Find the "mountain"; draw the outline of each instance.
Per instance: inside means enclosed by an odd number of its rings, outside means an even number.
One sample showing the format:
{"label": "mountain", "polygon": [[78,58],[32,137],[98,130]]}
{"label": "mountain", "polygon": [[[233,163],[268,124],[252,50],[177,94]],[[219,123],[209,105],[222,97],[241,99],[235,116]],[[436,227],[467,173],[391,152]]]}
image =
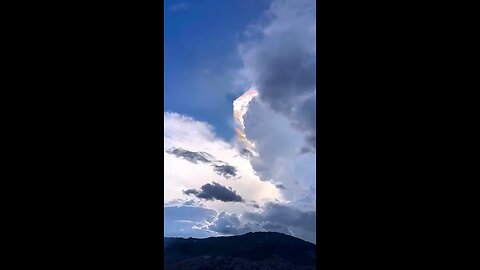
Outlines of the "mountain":
{"label": "mountain", "polygon": [[164,265],[165,269],[180,270],[186,269],[191,270],[240,270],[268,269],[272,270],[309,269],[315,269],[316,261],[316,245],[294,237],[280,233],[272,232],[256,232],[237,236],[223,237],[214,237],[203,239],[187,238],[189,239],[164,237]]}

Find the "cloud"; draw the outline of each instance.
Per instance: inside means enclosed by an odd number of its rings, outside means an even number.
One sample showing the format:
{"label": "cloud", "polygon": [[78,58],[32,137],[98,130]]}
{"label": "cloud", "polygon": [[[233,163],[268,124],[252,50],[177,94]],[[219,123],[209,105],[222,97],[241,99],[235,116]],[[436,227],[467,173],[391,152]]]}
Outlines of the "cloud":
{"label": "cloud", "polygon": [[174,220],[189,220],[194,222],[209,221],[213,221],[218,213],[214,210],[200,207],[180,206],[175,206],[173,207],[164,207],[164,213],[166,218]]}
{"label": "cloud", "polygon": [[[186,206],[186,204],[197,204],[195,201],[175,200],[164,205],[165,225],[165,236],[188,237],[197,237],[201,238],[222,235],[235,235],[258,231],[270,231],[283,233],[297,237],[316,244],[316,211],[304,211],[290,205],[279,203],[270,202],[265,204],[260,210],[251,211],[247,211],[241,214],[229,213],[226,211],[218,212],[217,210],[204,207],[194,206]],[[181,206],[166,206],[176,204]],[[254,201],[249,204],[256,204]]]}
{"label": "cloud", "polygon": [[315,232],[316,226],[316,211],[302,211],[296,208],[285,205],[274,203],[269,203],[266,208],[263,214],[268,220],[279,224],[283,224],[300,228],[304,229],[311,232]]}
{"label": "cloud", "polygon": [[218,214],[216,210],[201,207],[179,206],[164,206],[164,235],[167,237],[198,237],[200,238],[212,236],[216,235],[209,231],[197,229],[199,227],[214,221]]}
{"label": "cloud", "polygon": [[189,195],[198,195],[202,192],[195,189],[188,189],[184,191],[184,194]]}
{"label": "cloud", "polygon": [[236,193],[237,192],[230,188],[226,188],[218,183],[214,182],[211,184],[207,183],[201,187],[201,190],[190,189],[183,191],[187,195],[193,195],[200,199],[211,200],[219,200],[225,202],[242,202],[244,201],[241,196]]}
{"label": "cloud", "polygon": [[294,236],[316,244],[316,211],[303,211],[290,205],[270,202],[264,205],[264,207],[259,211],[250,212],[248,211],[240,215],[223,211],[214,218],[210,216],[208,221],[203,222],[203,224],[195,225],[195,229],[200,229],[211,235],[237,235],[257,231],[269,231],[278,232]]}
{"label": "cloud", "polygon": [[167,207],[172,207],[191,206],[198,206],[202,207],[205,205],[203,205],[198,201],[196,201],[192,199],[187,200],[179,199],[175,199],[170,201],[164,202],[164,206]]}
{"label": "cloud", "polygon": [[247,233],[247,232],[251,231],[251,228],[242,224],[236,214],[229,214],[225,212],[221,212],[218,216],[216,221],[210,225],[208,227],[209,230],[223,234],[231,235],[235,235]]}
{"label": "cloud", "polygon": [[[246,201],[266,202],[276,200],[284,201],[283,196],[277,188],[272,183],[261,181],[254,171],[248,159],[240,154],[236,147],[231,143],[216,136],[214,127],[205,122],[199,121],[191,117],[172,112],[164,112],[164,195],[165,201],[197,199],[196,197],[186,195],[183,191],[201,186],[198,182],[199,179],[209,179],[221,185],[230,187],[238,193]],[[217,200],[207,200],[201,199],[206,208],[212,208],[219,212],[226,211],[233,213],[240,214],[249,209],[253,211],[254,207],[246,204],[234,204]],[[195,153],[207,153],[209,158],[212,162],[206,163],[200,162],[194,163],[181,156],[167,153],[173,149],[179,149]],[[231,166],[235,168],[235,177],[239,181],[233,181],[218,173],[233,173],[232,168],[224,167],[215,172],[213,165],[220,165]]]}
{"label": "cloud", "polygon": [[238,49],[243,61],[244,67],[241,73],[245,78],[259,90],[261,100],[275,111],[286,116],[294,127],[300,130],[305,134],[305,145],[301,152],[314,152],[316,148],[316,5],[315,0],[278,0],[273,2],[264,19],[266,23],[251,26],[248,37],[254,36],[243,43],[239,44]]}
{"label": "cloud", "polygon": [[173,148],[168,150],[167,149],[167,153],[175,155],[175,156],[183,158],[193,163],[197,163],[200,162],[204,163],[208,163],[212,162],[213,158],[210,154],[203,152],[194,152],[186,150],[184,150],[180,148]]}
{"label": "cloud", "polygon": [[[260,23],[251,26],[245,40],[237,47],[244,66],[240,73],[247,82],[245,89],[251,86],[256,87],[260,94],[259,99],[251,103],[245,119],[246,132],[260,156],[255,157],[246,149],[240,149],[234,143],[218,137],[213,126],[184,115],[168,112],[164,114],[165,173],[164,178],[164,197],[169,203],[165,205],[166,229],[170,235],[206,237],[218,234],[239,234],[249,231],[276,231],[289,234],[315,243],[316,212],[315,208],[316,116],[316,23],[315,0],[275,0]],[[203,185],[200,189],[191,189],[200,186],[197,179],[208,179],[214,182]],[[233,176],[239,181],[230,181]],[[231,202],[247,202],[239,204]]]}
{"label": "cloud", "polygon": [[305,191],[316,185],[316,155],[313,153],[298,154],[304,143],[304,134],[297,129],[292,127],[287,117],[272,110],[264,103],[259,100],[252,102],[245,118],[246,132],[254,143],[259,156],[250,158],[249,160],[256,174],[264,181],[270,181],[276,185],[280,189],[286,200],[294,201],[304,196]]}
{"label": "cloud", "polygon": [[[245,88],[252,86],[258,90],[260,97],[252,102],[245,117],[245,132],[255,145],[258,156],[249,158],[255,173],[264,181],[269,181],[278,185],[285,198],[298,206],[306,206],[305,192],[316,186],[316,23],[316,4],[314,0],[273,0],[270,7],[258,23],[250,25],[244,38],[238,46],[238,51],[243,62],[239,75],[244,78]],[[307,209],[316,208],[311,204]]]}
{"label": "cloud", "polygon": [[236,175],[236,171],[237,171],[235,167],[228,165],[212,165],[214,168],[214,170],[217,174],[222,175],[227,178],[235,177]]}
{"label": "cloud", "polygon": [[240,154],[248,158],[250,158],[254,157],[253,153],[247,149],[243,148],[241,149],[240,150]]}
{"label": "cloud", "polygon": [[225,162],[216,159],[211,155],[205,152],[194,152],[186,150],[179,148],[173,148],[166,151],[168,153],[184,159],[196,164],[199,162],[204,163],[212,163],[213,170],[219,175],[221,175],[227,178],[235,177],[237,170],[234,166],[232,166]]}
{"label": "cloud", "polygon": [[253,201],[249,203],[251,204],[250,205],[254,207],[255,208],[259,209],[260,207],[261,206],[257,203]]}
{"label": "cloud", "polygon": [[265,229],[269,231],[278,232],[286,233],[287,234],[291,234],[287,227],[279,224],[273,223],[266,221],[268,222],[263,222],[265,223],[261,226]]}
{"label": "cloud", "polygon": [[291,206],[277,203],[270,202],[265,205],[262,212],[247,212],[241,216],[247,221],[259,223],[262,228],[269,230],[286,233],[314,243],[316,242],[316,211],[303,211]]}

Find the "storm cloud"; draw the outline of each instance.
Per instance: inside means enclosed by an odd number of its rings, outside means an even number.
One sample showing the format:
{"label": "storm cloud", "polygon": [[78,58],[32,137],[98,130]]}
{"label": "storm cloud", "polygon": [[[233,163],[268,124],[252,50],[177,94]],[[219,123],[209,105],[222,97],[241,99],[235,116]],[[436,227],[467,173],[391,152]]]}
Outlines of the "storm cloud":
{"label": "storm cloud", "polygon": [[256,222],[265,229],[278,232],[287,233],[306,240],[315,243],[316,221],[316,211],[303,211],[291,206],[271,202],[266,204],[265,207],[261,213],[247,212],[243,214],[244,219],[251,222]]}
{"label": "storm cloud", "polygon": [[266,23],[253,26],[248,36],[257,36],[257,39],[250,39],[240,44],[238,49],[244,64],[242,72],[246,79],[256,87],[260,94],[260,99],[271,107],[275,111],[288,117],[292,126],[305,133],[305,145],[301,150],[302,152],[315,151],[316,147],[316,5],[315,0],[278,0],[273,2],[266,15]]}
{"label": "storm cloud", "polygon": [[192,189],[188,189],[184,191],[184,194],[189,195],[193,195],[200,199],[211,200],[219,200],[225,202],[244,202],[243,198],[230,188],[225,187],[218,183],[212,181],[212,184],[208,183],[202,186],[200,190]]}
{"label": "storm cloud", "polygon": [[[270,7],[258,23],[254,24],[249,28],[245,37],[238,46],[238,51],[243,62],[243,67],[238,74],[244,79],[244,87],[253,87],[259,91],[259,97],[251,103],[245,118],[245,132],[254,144],[258,155],[249,159],[251,165],[255,172],[261,179],[281,186],[277,186],[286,200],[291,202],[302,209],[306,202],[300,201],[311,186],[315,187],[316,169],[315,171],[316,155],[316,5],[314,0],[273,0]],[[308,210],[314,207],[308,205]]]}
{"label": "storm cloud", "polygon": [[226,235],[235,235],[242,234],[253,231],[266,231],[279,232],[297,237],[316,244],[316,211],[303,211],[293,206],[277,203],[269,202],[260,211],[250,212],[245,212],[240,215],[223,212],[220,213],[213,222],[210,222],[203,228],[209,231]]}

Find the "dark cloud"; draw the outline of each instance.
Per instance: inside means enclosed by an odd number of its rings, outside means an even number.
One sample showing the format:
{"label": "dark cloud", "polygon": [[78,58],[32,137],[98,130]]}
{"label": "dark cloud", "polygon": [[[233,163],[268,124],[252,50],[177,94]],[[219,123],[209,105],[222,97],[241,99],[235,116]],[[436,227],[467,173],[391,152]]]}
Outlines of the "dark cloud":
{"label": "dark cloud", "polygon": [[[256,175],[258,175],[262,181],[271,181],[277,184],[282,184],[286,187],[291,188],[295,187],[293,181],[299,179],[303,182],[302,185],[308,185],[315,180],[315,155],[311,154],[299,155],[299,150],[305,145],[304,134],[293,128],[289,128],[291,121],[285,116],[275,112],[262,102],[251,102],[245,121],[246,125],[246,132],[251,140],[255,143],[255,149],[260,155],[249,160]],[[286,193],[282,192],[287,200],[293,201],[296,195],[291,192]]]}
{"label": "dark cloud", "polygon": [[263,181],[270,181],[273,177],[272,168],[270,163],[268,162],[271,160],[266,160],[260,157],[257,157],[252,159],[251,158],[250,162],[254,170],[254,174],[258,176],[259,176],[260,180]]}
{"label": "dark cloud", "polygon": [[250,205],[255,208],[259,209],[260,207],[260,205],[254,201],[250,202]]}
{"label": "dark cloud", "polygon": [[246,212],[242,215],[246,220],[258,223],[265,229],[284,233],[289,232],[289,234],[296,236],[311,242],[316,242],[315,238],[316,230],[316,211],[302,211],[293,207],[276,203],[268,203],[261,213]]}
{"label": "dark cloud", "polygon": [[282,184],[279,184],[275,185],[278,189],[285,189],[285,188]]}
{"label": "dark cloud", "polygon": [[240,150],[240,154],[243,156],[250,158],[254,157],[253,153],[247,149],[243,148]]}
{"label": "dark cloud", "polygon": [[262,224],[262,228],[266,230],[267,231],[278,232],[290,235],[292,235],[292,233],[288,228],[287,226],[269,222],[267,221]]}
{"label": "dark cloud", "polygon": [[179,148],[172,148],[166,151],[166,152],[189,161],[193,163],[198,164],[198,162],[205,163],[211,163],[214,171],[219,175],[223,176],[227,178],[235,177],[237,170],[234,166],[232,166],[225,162],[216,159],[211,155],[205,152],[195,152],[186,150]]}
{"label": "dark cloud", "polygon": [[197,195],[201,193],[200,191],[193,189],[188,189],[184,191],[183,190],[184,194],[189,195]]}
{"label": "dark cloud", "polygon": [[189,189],[184,191],[184,194],[196,196],[198,198],[208,200],[219,200],[225,202],[244,202],[243,198],[230,188],[226,188],[218,183],[214,182],[211,184],[207,183],[201,187],[201,190]]}
{"label": "dark cloud", "polygon": [[308,211],[304,212],[296,208],[285,205],[274,203],[269,203],[266,207],[264,214],[267,220],[277,223],[303,228],[309,231],[315,231],[316,227],[316,211]]}
{"label": "dark cloud", "polygon": [[240,45],[239,50],[243,60],[246,74],[259,90],[261,100],[268,104],[272,109],[288,117],[292,125],[306,133],[306,148],[315,151],[316,147],[316,35],[316,7],[315,0],[279,0],[273,2],[268,14],[269,23],[257,27],[260,38]]}
{"label": "dark cloud", "polygon": [[220,213],[214,221],[209,223],[207,229],[212,232],[229,235],[236,235],[254,231],[269,231],[278,232],[294,236],[316,244],[316,238],[315,234],[316,226],[316,211],[303,211],[294,207],[277,203],[267,203],[261,212],[246,212],[239,216],[235,214],[229,214],[224,212]]}
{"label": "dark cloud", "polygon": [[[299,154],[304,154],[314,152],[313,150],[312,152],[312,149],[306,146],[304,146],[304,148],[303,146],[299,152]],[[308,141],[308,136],[307,139]]]}
{"label": "dark cloud", "polygon": [[179,148],[173,148],[166,151],[167,153],[172,154],[176,156],[197,164],[198,162],[207,163],[211,163],[214,159],[214,157],[209,154],[205,152],[194,152],[186,150]]}
{"label": "dark cloud", "polygon": [[216,173],[225,177],[225,178],[229,178],[237,176],[236,175],[237,169],[234,167],[230,165],[212,165]]}
{"label": "dark cloud", "polygon": [[250,221],[253,221],[259,223],[265,222],[265,217],[258,213],[250,212],[245,212],[243,215],[243,217]]}

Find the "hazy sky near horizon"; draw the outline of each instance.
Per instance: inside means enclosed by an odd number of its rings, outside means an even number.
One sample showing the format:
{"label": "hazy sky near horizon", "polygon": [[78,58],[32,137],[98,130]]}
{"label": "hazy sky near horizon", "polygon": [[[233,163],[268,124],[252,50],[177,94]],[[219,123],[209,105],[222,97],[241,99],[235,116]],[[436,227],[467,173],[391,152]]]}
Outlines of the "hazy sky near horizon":
{"label": "hazy sky near horizon", "polygon": [[[316,8],[314,0],[281,0],[183,1],[165,0],[164,63],[165,76],[164,149],[165,164],[164,187],[164,208],[165,236],[188,237],[202,237],[241,234],[252,231],[278,231],[316,243],[316,169],[316,124],[315,120],[316,102]],[[258,157],[246,156],[243,145],[235,136],[232,120],[232,101],[251,87],[257,89],[260,95],[253,100],[245,119],[245,129],[247,136],[255,145]]]}

